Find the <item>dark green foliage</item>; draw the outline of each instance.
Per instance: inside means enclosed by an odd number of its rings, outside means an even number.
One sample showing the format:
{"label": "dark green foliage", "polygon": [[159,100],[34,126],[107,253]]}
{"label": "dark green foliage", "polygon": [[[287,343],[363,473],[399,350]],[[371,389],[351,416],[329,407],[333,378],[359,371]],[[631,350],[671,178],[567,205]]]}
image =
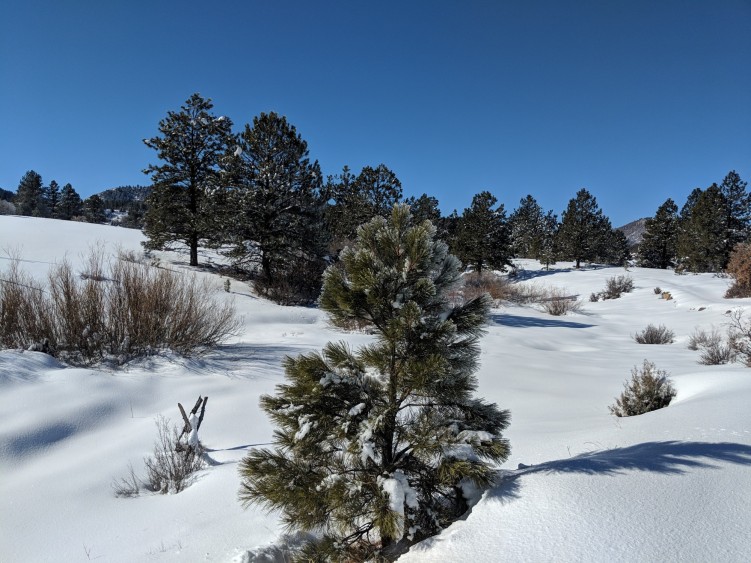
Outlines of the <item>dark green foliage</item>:
{"label": "dark green foliage", "polygon": [[516,257],[525,258],[538,258],[542,250],[543,238],[542,225],[545,216],[543,210],[531,195],[527,195],[526,198],[521,199],[519,207],[510,215],[509,220],[510,233],[513,252]]}
{"label": "dark green foliage", "polygon": [[418,199],[413,196],[405,199],[404,203],[410,206],[410,211],[414,222],[419,223],[425,220],[429,220],[436,228],[441,218],[441,213],[439,207],[439,202],[437,198],[423,194]]}
{"label": "dark green foliage", "polygon": [[211,101],[203,98],[198,94],[193,94],[181,108],[180,112],[170,112],[159,124],[160,135],[144,141],[147,146],[157,151],[157,157],[164,163],[160,165],[150,165],[144,172],[151,175],[154,187],[148,199],[148,210],[145,218],[144,233],[149,239],[144,245],[151,249],[161,249],[174,242],[181,242],[189,248],[191,265],[198,265],[198,243],[209,244],[217,238],[219,213],[215,193],[219,187],[218,181],[221,162],[228,149],[228,144],[231,140],[231,121],[223,117],[216,117],[209,112],[213,107]]}
{"label": "dark green foliage", "polygon": [[751,195],[746,192],[747,183],[741,179],[737,172],[731,171],[724,178],[720,188],[726,202],[726,223],[727,231],[725,249],[725,255],[729,257],[732,250],[737,244],[748,240],[751,226]]}
{"label": "dark green foliage", "polygon": [[229,207],[235,212],[230,231],[234,246],[233,256],[241,267],[260,270],[256,287],[271,298],[285,303],[314,301],[320,290],[320,277],[324,267],[323,257],[327,240],[323,222],[324,197],[321,192],[321,174],[318,162],[310,162],[306,143],[284,116],[271,112],[254,118],[252,127],[248,124],[237,140],[238,148],[231,160],[226,178],[231,187],[228,197]]}
{"label": "dark green foliage", "polygon": [[542,218],[540,229],[541,238],[538,259],[545,268],[549,269],[550,265],[555,264],[557,251],[557,246],[556,242],[559,224],[556,216],[552,211],[548,211]]}
{"label": "dark green foliage", "polygon": [[323,351],[285,360],[286,383],[279,386],[276,396],[263,396],[261,405],[277,426],[273,448],[253,449],[241,464],[241,500],[279,511],[289,529],[322,532],[322,541],[308,546],[301,560],[354,561],[395,556],[403,546],[433,534],[460,516],[468,507],[460,489],[464,479],[485,487],[493,478],[493,463],[503,462],[510,452],[502,433],[509,423],[509,413],[474,397],[479,339],[490,306],[486,296],[452,307],[448,294],[460,280],[459,261],[448,253],[446,244],[434,240],[434,228],[427,222],[413,224],[407,206],[396,206],[389,221],[378,216],[359,230],[357,243],[342,253],[340,262],[326,270],[320,304],[335,325],[350,326],[355,322],[372,329],[376,336],[374,343],[353,351],[344,343],[329,343]]}
{"label": "dark green foliage", "polygon": [[612,265],[625,266],[631,255],[629,248],[628,240],[625,233],[617,229],[612,229],[608,232],[603,233],[601,244],[595,259],[601,262]]}
{"label": "dark green foliage", "polygon": [[639,265],[643,267],[665,269],[673,266],[675,262],[676,250],[676,241],[678,221],[678,208],[674,201],[669,198],[656,210],[655,216],[646,220],[645,230],[642,241],[639,246]]}
{"label": "dark green foliage", "polygon": [[57,211],[58,218],[62,219],[69,220],[82,214],[82,202],[80,197],[70,183],[66,183],[63,187],[60,198],[60,202]]}
{"label": "dark green foliage", "polygon": [[470,207],[465,209],[459,221],[455,241],[454,251],[464,264],[474,267],[475,271],[480,273],[485,269],[492,269],[505,270],[505,266],[510,265],[510,259],[512,255],[509,228],[503,203],[496,207],[497,199],[490,192],[485,191],[474,196]]}
{"label": "dark green foliage", "polygon": [[14,201],[17,214],[26,216],[43,217],[46,215],[46,208],[41,176],[31,169],[21,179]]}
{"label": "dark green foliage", "polygon": [[645,359],[641,371],[637,367],[633,367],[631,380],[624,383],[624,390],[614,405],[609,407],[611,413],[619,417],[635,416],[666,407],[676,395],[676,391],[667,375],[667,372],[656,368],[655,364]]}
{"label": "dark green foliage", "polygon": [[15,197],[15,193],[9,190],[7,190],[0,188],[0,200],[8,201],[12,201]]}
{"label": "dark green foliage", "polygon": [[[326,223],[331,234],[332,251],[336,254],[355,239],[358,227],[377,216],[388,217],[393,206],[402,199],[402,186],[395,174],[382,163],[376,169],[366,165],[356,178],[345,165],[340,175],[329,177],[325,188],[326,198],[330,203],[326,211]],[[429,199],[421,202],[425,207],[424,212],[431,213]]]}
{"label": "dark green foliage", "polygon": [[53,179],[45,190],[46,209],[49,217],[57,218],[58,214],[58,209],[60,201],[60,189],[58,183]]}
{"label": "dark green foliage", "polygon": [[580,267],[582,261],[590,261],[600,258],[606,258],[609,252],[608,245],[613,239],[612,228],[609,219],[605,217],[596,200],[586,189],[581,189],[574,198],[569,201],[567,208],[563,213],[558,232],[559,255],[564,259],[576,261],[576,268]]}
{"label": "dark green foliage", "polygon": [[83,203],[83,213],[87,222],[92,223],[102,223],[106,221],[106,216],[104,203],[101,197],[95,194],[88,198]]}
{"label": "dark green foliage", "polygon": [[727,220],[726,207],[727,201],[719,187],[714,184],[705,190],[695,189],[690,195],[681,212],[678,225],[677,243],[678,267],[683,270],[694,272],[718,272],[723,269],[729,257],[726,253]]}

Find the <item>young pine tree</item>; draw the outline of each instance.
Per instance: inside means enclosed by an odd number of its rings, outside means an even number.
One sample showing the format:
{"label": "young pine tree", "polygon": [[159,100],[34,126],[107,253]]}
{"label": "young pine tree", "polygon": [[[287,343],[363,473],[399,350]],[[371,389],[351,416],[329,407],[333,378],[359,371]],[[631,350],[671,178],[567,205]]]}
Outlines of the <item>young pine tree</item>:
{"label": "young pine tree", "polygon": [[79,195],[70,183],[66,183],[62,189],[60,200],[57,211],[57,215],[59,219],[69,220],[82,214],[82,201]]}
{"label": "young pine tree", "polygon": [[502,433],[509,423],[509,412],[473,396],[480,337],[489,306],[486,296],[454,307],[447,294],[460,278],[458,259],[448,254],[447,245],[434,239],[434,229],[428,221],[413,225],[407,206],[395,206],[389,220],[379,217],[361,227],[356,244],[342,252],[341,261],[327,270],[320,302],[334,324],[348,326],[354,321],[373,328],[376,341],[353,352],[345,343],[330,343],[320,352],[285,360],[287,383],[279,386],[277,396],[263,396],[261,405],[277,426],[274,449],[253,449],[241,463],[241,501],[279,510],[288,528],[320,532],[321,540],[308,546],[301,557],[307,560],[347,561],[394,556],[402,546],[436,533],[467,510],[464,484],[488,485],[493,475],[493,464],[506,460],[510,448]]}
{"label": "young pine tree", "polygon": [[674,265],[676,254],[676,240],[678,220],[678,208],[674,201],[669,198],[656,210],[655,216],[646,220],[645,229],[642,241],[639,246],[639,265],[643,267],[666,269]]}
{"label": "young pine tree", "polygon": [[44,190],[42,184],[42,177],[36,172],[30,169],[21,179],[14,201],[19,215],[41,217],[45,215],[46,211],[46,207],[44,199]]}
{"label": "young pine tree", "polygon": [[512,255],[510,235],[506,214],[503,204],[496,206],[498,199],[486,190],[473,197],[471,206],[465,209],[459,220],[455,242],[456,253],[466,265],[472,265],[477,273],[481,274],[484,269],[503,269],[510,264]]}
{"label": "young pine tree", "polygon": [[54,218],[58,218],[58,209],[60,201],[60,189],[58,183],[53,179],[45,190],[46,208],[50,217]]}

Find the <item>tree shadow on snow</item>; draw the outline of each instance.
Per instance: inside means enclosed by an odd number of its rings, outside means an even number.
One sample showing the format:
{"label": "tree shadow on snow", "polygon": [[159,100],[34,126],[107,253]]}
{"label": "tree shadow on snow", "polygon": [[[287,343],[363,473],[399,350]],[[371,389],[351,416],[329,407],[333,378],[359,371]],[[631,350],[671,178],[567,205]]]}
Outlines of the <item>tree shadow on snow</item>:
{"label": "tree shadow on snow", "polygon": [[545,318],[530,317],[503,313],[504,314],[491,314],[489,320],[492,324],[520,328],[551,328],[555,327],[562,328],[590,328],[597,325],[576,322]]}

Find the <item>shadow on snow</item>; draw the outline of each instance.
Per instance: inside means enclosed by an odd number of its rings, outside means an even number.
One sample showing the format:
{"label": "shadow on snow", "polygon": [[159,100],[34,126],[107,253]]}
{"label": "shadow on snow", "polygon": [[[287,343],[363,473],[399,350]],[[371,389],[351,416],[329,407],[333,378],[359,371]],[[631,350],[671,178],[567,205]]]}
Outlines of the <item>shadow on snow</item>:
{"label": "shadow on snow", "polygon": [[555,327],[562,328],[590,328],[597,325],[576,322],[545,318],[530,317],[510,314],[491,314],[489,319],[491,323],[496,325],[523,328],[551,328]]}

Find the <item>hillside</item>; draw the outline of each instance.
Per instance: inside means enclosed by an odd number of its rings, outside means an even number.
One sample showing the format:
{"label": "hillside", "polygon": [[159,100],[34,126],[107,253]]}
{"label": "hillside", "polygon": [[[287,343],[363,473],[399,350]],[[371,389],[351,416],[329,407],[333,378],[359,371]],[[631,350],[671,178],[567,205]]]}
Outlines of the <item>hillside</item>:
{"label": "hillside", "polygon": [[617,228],[625,234],[630,248],[640,244],[646,229],[646,217],[641,219],[638,219],[627,224]]}
{"label": "hillside", "polygon": [[[712,366],[698,364],[699,353],[685,346],[696,328],[724,330],[729,308],[751,306],[749,298],[730,302],[722,298],[729,280],[709,275],[676,275],[666,270],[607,268],[575,270],[563,262],[547,273],[534,261],[520,261],[520,284],[557,287],[583,299],[582,312],[554,318],[533,305],[494,308],[482,344],[478,394],[511,411],[511,457],[499,470],[497,483],[480,497],[467,515],[440,534],[414,546],[400,562],[563,561],[747,561],[751,547],[751,370],[739,364]],[[232,341],[204,357],[189,360],[165,353],[120,368],[70,368],[39,352],[0,350],[0,405],[6,422],[0,430],[0,538],[5,562],[41,561],[216,561],[220,562],[285,561],[281,549],[286,541],[276,514],[239,505],[237,463],[251,448],[271,442],[273,428],[258,406],[259,397],[284,382],[283,357],[320,349],[327,341],[368,342],[368,335],[335,331],[316,308],[280,307],[255,296],[246,285],[233,281],[230,295],[222,291],[224,279],[198,271],[210,279],[221,299],[232,299],[243,318],[242,330]],[[201,436],[213,463],[184,491],[175,495],[142,494],[135,498],[115,498],[111,483],[127,474],[129,463],[139,475],[156,439],[155,418],[162,415],[178,421],[177,403],[192,404],[200,394],[210,397]],[[81,267],[82,254],[95,243],[114,254],[119,248],[140,253],[141,232],[108,226],[0,215],[2,247],[19,249],[23,267],[39,278],[64,256]],[[679,393],[670,407],[637,417],[616,419],[607,412],[634,367],[647,358],[669,372]],[[589,295],[604,288],[607,278],[624,273],[633,277],[636,290],[616,300],[589,303]],[[650,323],[663,324],[675,332],[675,343],[661,346],[638,345],[631,336]],[[161,263],[188,273],[183,255],[162,252]],[[672,301],[659,300],[655,287],[672,292]],[[8,255],[1,251],[0,272],[9,266]]]}

